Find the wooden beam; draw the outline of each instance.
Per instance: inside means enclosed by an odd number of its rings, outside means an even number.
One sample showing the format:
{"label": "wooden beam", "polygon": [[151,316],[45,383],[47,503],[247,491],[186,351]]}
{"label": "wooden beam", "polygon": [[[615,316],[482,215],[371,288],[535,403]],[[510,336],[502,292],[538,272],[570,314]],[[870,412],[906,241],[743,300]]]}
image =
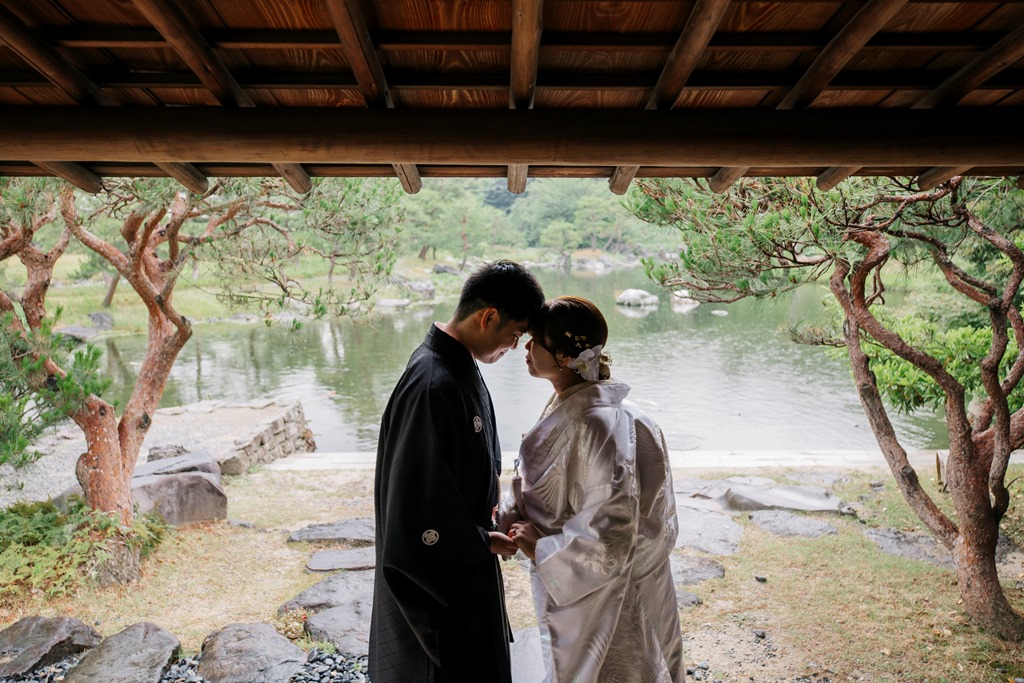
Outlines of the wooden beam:
{"label": "wooden beam", "polygon": [[[910,108],[915,109],[929,109],[954,104],[970,91],[1012,65],[1024,56],[1024,26],[1005,36],[983,53],[915,102]],[[835,184],[856,172],[856,168],[837,169],[826,171]],[[923,175],[924,181],[930,183],[949,168],[940,166],[929,170]],[[957,173],[951,174],[925,189],[931,189]],[[848,171],[847,175],[842,175],[842,170]]]}
{"label": "wooden beam", "polygon": [[969,92],[996,74],[1008,68],[1024,58],[1024,25],[1008,34],[977,58],[966,65],[933,90],[912,105],[913,108],[924,109],[956,104],[961,99]]}
{"label": "wooden beam", "polygon": [[[387,85],[385,76],[363,17],[356,0],[326,0],[327,6],[347,59],[352,69],[368,107],[394,108],[394,103]],[[410,194],[415,194],[422,186],[422,181],[414,163],[395,164],[395,171],[405,191]]]}
{"label": "wooden beam", "polygon": [[797,84],[778,105],[778,109],[794,109],[809,106],[831,81],[857,53],[861,51],[872,36],[882,29],[909,0],[870,0],[820,53]]}
{"label": "wooden beam", "polygon": [[[886,23],[905,5],[908,0],[870,0],[839,32],[825,47],[793,88],[787,94],[777,106],[779,110],[798,109],[809,106],[843,68]],[[709,184],[714,192],[725,192],[737,178],[747,174],[748,168],[723,169],[713,176]]]}
{"label": "wooden beam", "polygon": [[[255,107],[255,103],[214,53],[203,37],[176,3],[166,0],[131,0],[146,18],[167,41],[174,51],[196,75],[223,106]],[[309,175],[300,167],[279,163],[274,166],[292,187],[299,193],[308,192],[310,185]],[[191,175],[186,171],[185,176]]]}
{"label": "wooden beam", "polygon": [[[532,109],[535,95],[541,38],[543,30],[543,0],[513,0],[509,102],[510,109]],[[509,192],[520,194],[525,191],[528,175],[528,165],[516,164],[508,167],[507,185]]]}
{"label": "wooden beam", "polygon": [[[703,56],[707,47],[718,27],[725,12],[730,5],[730,0],[696,0],[680,35],[668,57],[646,105],[647,110],[668,109],[676,106],[683,93],[683,88]],[[613,193],[622,195],[626,192],[639,167],[634,165],[616,167],[609,181],[609,187]]]}
{"label": "wooden beam", "polygon": [[841,166],[828,169],[817,176],[816,181],[816,186],[818,190],[825,192],[831,190],[844,180],[859,170],[859,167],[853,166]]}
{"label": "wooden beam", "polygon": [[99,176],[79,164],[75,163],[57,161],[45,162],[38,161],[33,163],[50,174],[61,178],[82,190],[91,194],[95,194],[103,190],[103,181]]}
{"label": "wooden beam", "polygon": [[157,162],[155,165],[165,172],[169,176],[173,178],[190,191],[201,196],[209,190],[209,183],[208,178],[191,164],[171,162]]}
{"label": "wooden beam", "polygon": [[1013,108],[958,108],[947,110],[866,109],[750,110],[546,110],[462,109],[373,110],[318,107],[242,109],[199,107],[126,107],[77,110],[74,127],[68,125],[67,107],[0,107],[0,148],[23,159],[47,161],[145,161],[373,164],[413,158],[430,165],[545,164],[568,166],[602,165],[783,167],[882,166],[927,168],[933,166],[1020,166],[1024,155],[1024,136],[994,135],[993,131],[1018,129],[1020,112]]}
{"label": "wooden beam", "polygon": [[945,167],[934,167],[919,175],[917,179],[917,184],[920,190],[924,191],[931,190],[955,176],[962,175],[972,167],[956,166],[947,166]]}

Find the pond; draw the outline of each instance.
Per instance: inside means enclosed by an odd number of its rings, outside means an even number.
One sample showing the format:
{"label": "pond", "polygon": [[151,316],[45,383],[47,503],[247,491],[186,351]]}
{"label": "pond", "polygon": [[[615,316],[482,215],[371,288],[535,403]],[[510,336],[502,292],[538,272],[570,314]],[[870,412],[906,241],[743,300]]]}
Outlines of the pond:
{"label": "pond", "polygon": [[[641,270],[619,270],[603,275],[538,271],[547,295],[578,294],[594,301],[605,314],[611,329],[607,349],[613,358],[613,374],[633,387],[630,396],[660,422],[672,450],[875,450],[877,446],[861,409],[846,361],[828,357],[822,349],[794,344],[787,334],[788,326],[819,312],[828,290],[812,286],[768,303],[744,301],[728,305],[704,304],[687,313],[673,311],[669,295],[648,282]],[[285,325],[223,323],[198,325],[175,365],[161,403],[162,407],[207,400],[244,401],[269,397],[302,402],[321,452],[374,452],[380,417],[412,350],[421,342],[432,320],[447,320],[454,303],[443,305],[376,315],[371,324],[342,321],[308,323],[296,331]],[[550,393],[550,383],[527,375],[524,350],[520,348],[482,370],[494,400],[503,450],[517,451],[521,435],[533,425]],[[115,380],[106,398],[125,403],[146,344],[143,337],[122,337],[101,342],[107,371]],[[924,411],[893,417],[906,448],[945,448],[947,443],[943,420],[934,412]],[[634,286],[658,293],[660,306],[645,313],[614,305],[618,292]]]}

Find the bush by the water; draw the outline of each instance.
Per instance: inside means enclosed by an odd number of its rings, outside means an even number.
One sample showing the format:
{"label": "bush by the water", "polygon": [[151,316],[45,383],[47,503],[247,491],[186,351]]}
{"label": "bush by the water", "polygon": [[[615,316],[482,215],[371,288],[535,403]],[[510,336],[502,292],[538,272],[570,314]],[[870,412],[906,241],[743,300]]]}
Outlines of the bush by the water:
{"label": "bush by the water", "polygon": [[111,556],[107,549],[110,543],[121,542],[144,557],[159,544],[169,527],[156,516],[137,514],[131,527],[124,527],[115,515],[91,510],[80,497],[72,497],[67,512],[63,512],[49,502],[18,503],[0,511],[0,600],[30,591],[40,591],[49,597],[70,593],[90,579],[93,568]]}

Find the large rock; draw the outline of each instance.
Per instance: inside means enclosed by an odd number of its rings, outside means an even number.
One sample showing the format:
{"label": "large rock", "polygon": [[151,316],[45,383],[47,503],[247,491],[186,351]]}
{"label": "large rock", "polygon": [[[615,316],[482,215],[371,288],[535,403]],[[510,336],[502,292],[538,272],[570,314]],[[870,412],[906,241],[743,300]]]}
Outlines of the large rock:
{"label": "large rock", "polygon": [[313,640],[331,643],[339,653],[357,656],[367,655],[368,651],[369,628],[372,605],[371,601],[360,601],[351,606],[335,607],[322,611],[308,617],[305,623],[305,631]]}
{"label": "large rock", "polygon": [[170,524],[178,525],[226,518],[227,508],[227,497],[216,476],[205,472],[183,472],[183,473],[142,477],[133,480],[132,491],[132,499],[143,513],[157,513]]}
{"label": "large rock", "polygon": [[0,633],[0,678],[18,676],[79,654],[97,645],[102,639],[100,633],[77,619],[65,617],[48,618],[36,616],[21,619]]}
{"label": "large rock", "polygon": [[374,571],[342,571],[328,578],[303,591],[293,599],[283,604],[279,609],[279,613],[300,609],[310,612],[316,612],[336,607],[352,606],[365,602],[372,603]]}
{"label": "large rock", "polygon": [[655,295],[640,289],[625,289],[619,295],[616,300],[617,305],[632,307],[657,307],[659,303],[659,298]]}
{"label": "large rock", "polygon": [[188,472],[204,472],[215,476],[217,481],[221,482],[221,468],[215,457],[207,450],[203,449],[186,454],[156,459],[137,465],[133,474],[133,478],[140,478],[149,476],[173,474]]}
{"label": "large rock", "polygon": [[890,528],[873,528],[865,530],[865,535],[877,545],[884,552],[898,556],[926,562],[939,566],[954,568],[954,563],[948,551],[936,541],[934,537],[928,534],[918,533],[909,533]]}
{"label": "large rock", "polygon": [[65,679],[65,683],[158,683],[176,659],[180,649],[180,642],[173,634],[154,624],[142,622],[133,625],[106,639],[86,655],[71,671]]}
{"label": "large rock", "polygon": [[371,545],[375,543],[375,524],[373,518],[351,518],[332,523],[311,525],[292,533],[288,538],[288,542],[333,541],[342,542],[356,546]]}
{"label": "large rock", "polygon": [[685,556],[673,554],[670,559],[673,581],[676,585],[692,586],[709,579],[720,578],[724,577],[725,573],[724,567],[718,562],[709,558],[694,556]]}
{"label": "large rock", "polygon": [[777,509],[839,513],[842,509],[842,500],[821,487],[807,486],[780,485],[773,480],[761,477],[735,477],[722,480],[682,479],[676,481],[674,487],[679,505],[724,511],[747,511]]}
{"label": "large rock", "polygon": [[375,567],[375,548],[370,546],[342,550],[324,550],[315,552],[307,563],[306,568],[310,571],[315,572],[345,570],[360,570],[371,569]]}
{"label": "large rock", "polygon": [[207,636],[202,647],[198,674],[211,683],[287,683],[291,677],[303,667],[307,658],[305,652],[293,644],[268,624],[231,624]]}
{"label": "large rock", "polygon": [[717,555],[730,555],[737,552],[739,541],[742,535],[742,527],[725,514],[709,510],[685,509],[678,513],[679,531],[675,547],[686,547]]}

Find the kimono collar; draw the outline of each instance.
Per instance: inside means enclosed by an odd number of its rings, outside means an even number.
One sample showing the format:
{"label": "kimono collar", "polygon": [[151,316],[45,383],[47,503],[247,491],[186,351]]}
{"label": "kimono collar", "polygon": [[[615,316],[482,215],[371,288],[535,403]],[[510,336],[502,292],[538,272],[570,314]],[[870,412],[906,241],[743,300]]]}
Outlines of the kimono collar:
{"label": "kimono collar", "polygon": [[542,414],[541,421],[561,406],[566,406],[566,410],[571,409],[572,404],[589,405],[605,405],[616,406],[620,405],[630,391],[630,386],[618,380],[611,379],[595,381],[585,381],[572,386],[560,395],[553,394]]}
{"label": "kimono collar", "polygon": [[432,324],[426,335],[424,342],[429,348],[455,365],[464,365],[468,369],[479,369],[471,353],[462,343],[439,328],[436,324]]}

